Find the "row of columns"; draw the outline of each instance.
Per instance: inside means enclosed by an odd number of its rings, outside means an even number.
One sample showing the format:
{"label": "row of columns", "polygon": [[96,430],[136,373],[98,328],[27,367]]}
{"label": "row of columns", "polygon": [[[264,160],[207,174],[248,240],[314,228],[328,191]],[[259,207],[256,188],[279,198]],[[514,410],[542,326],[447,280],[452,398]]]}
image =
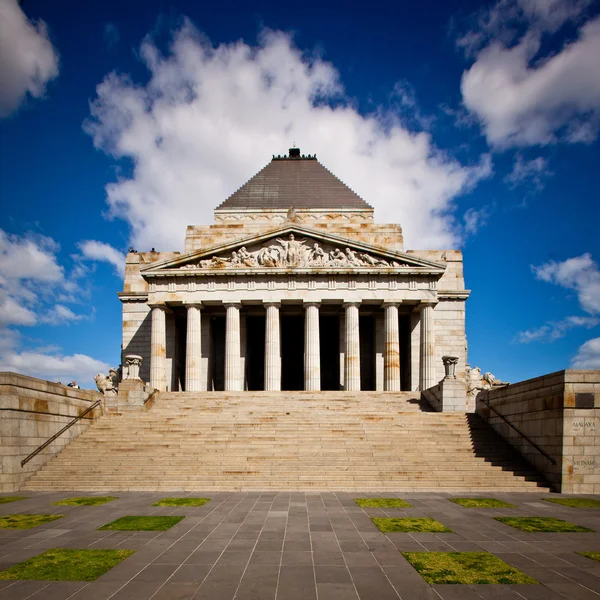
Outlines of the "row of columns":
{"label": "row of columns", "polygon": [[[225,391],[242,391],[243,385],[241,354],[240,303],[226,303],[225,364]],[[266,303],[264,390],[278,392],[281,388],[280,303]],[[320,358],[319,303],[310,302],[305,304],[304,367],[304,389],[310,391],[320,391]],[[344,389],[350,391],[361,390],[360,358],[359,303],[344,303],[345,320]],[[389,391],[400,391],[400,348],[398,314],[398,303],[384,303],[385,342],[384,359],[384,390]],[[186,391],[201,391],[201,303],[187,304],[187,328],[185,373]],[[162,304],[151,305],[152,317],[150,373],[150,386],[164,392],[166,384],[166,306]],[[421,304],[420,388],[426,389],[436,384],[434,359],[435,345],[433,304]]]}

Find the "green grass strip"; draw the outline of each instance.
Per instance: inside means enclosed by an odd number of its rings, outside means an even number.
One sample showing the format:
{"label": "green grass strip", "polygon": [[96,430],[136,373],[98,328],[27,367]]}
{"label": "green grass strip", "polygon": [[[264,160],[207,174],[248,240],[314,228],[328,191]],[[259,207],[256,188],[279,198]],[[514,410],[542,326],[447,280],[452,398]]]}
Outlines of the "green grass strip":
{"label": "green grass strip", "polygon": [[39,555],[0,572],[0,580],[39,580],[62,581],[93,581],[136,551],[128,550],[86,549],[70,549],[60,548],[49,550]]}
{"label": "green grass strip", "polygon": [[595,561],[600,562],[600,552],[579,552],[580,555]]}
{"label": "green grass strip", "polygon": [[0,496],[0,504],[10,503],[15,501],[27,499],[29,497],[23,496]]}
{"label": "green grass strip", "polygon": [[527,575],[511,566],[492,554],[485,552],[403,552],[402,554],[425,580],[428,584],[537,584],[538,582]]}
{"label": "green grass strip", "polygon": [[354,498],[355,502],[361,507],[366,508],[410,508],[413,506],[402,499],[394,498]]}
{"label": "green grass strip", "polygon": [[552,503],[570,507],[579,508],[600,508],[600,501],[598,500],[586,498],[542,498],[546,501]]}
{"label": "green grass strip", "polygon": [[43,514],[10,514],[0,517],[0,529],[27,529],[46,524],[63,517],[63,515]]}
{"label": "green grass strip", "polygon": [[517,508],[517,506],[494,498],[483,498],[479,497],[475,498],[465,497],[464,498],[457,497],[453,498],[449,498],[450,501],[468,508]]}
{"label": "green grass strip", "polygon": [[166,531],[185,518],[182,516],[129,516],[120,518],[103,526],[98,530],[114,530],[137,531]]}
{"label": "green grass strip", "polygon": [[183,498],[165,498],[153,504],[152,506],[165,506],[169,507],[188,506],[196,507],[198,506],[202,506],[211,500],[210,498],[188,497]]}
{"label": "green grass strip", "polygon": [[63,506],[90,506],[101,505],[112,501],[118,499],[118,497],[111,497],[113,496],[103,497],[95,496],[93,497],[76,497],[70,498],[60,501],[53,503],[54,505]]}
{"label": "green grass strip", "polygon": [[583,527],[574,524],[563,520],[549,517],[495,517],[495,520],[525,532],[593,532],[593,530]]}
{"label": "green grass strip", "polygon": [[384,533],[393,532],[451,532],[451,530],[436,520],[431,518],[371,518],[374,524]]}

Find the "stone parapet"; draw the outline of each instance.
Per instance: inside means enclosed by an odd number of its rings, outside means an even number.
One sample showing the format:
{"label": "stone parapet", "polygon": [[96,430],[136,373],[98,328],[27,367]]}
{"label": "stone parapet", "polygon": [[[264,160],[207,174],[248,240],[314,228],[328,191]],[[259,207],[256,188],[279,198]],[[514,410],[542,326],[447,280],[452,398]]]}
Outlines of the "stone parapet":
{"label": "stone parapet", "polygon": [[[598,467],[600,459],[600,370],[565,370],[503,387],[480,392],[477,396],[477,413],[516,448],[530,463],[543,473],[556,490],[565,493],[600,493],[600,475]],[[550,458],[546,457],[507,423],[514,426],[544,451]]]}
{"label": "stone parapet", "polygon": [[77,389],[15,373],[3,372],[0,377],[0,492],[18,491],[23,483],[74,439],[87,429],[92,422],[102,414],[102,404],[74,425],[22,468],[21,461],[45,442],[102,396],[96,391]]}
{"label": "stone parapet", "polygon": [[437,412],[457,412],[461,413],[474,412],[468,405],[465,382],[459,379],[443,379],[439,384],[423,391],[422,395]]}
{"label": "stone parapet", "polygon": [[155,390],[151,387],[146,385],[141,379],[128,379],[120,382],[118,389],[118,394],[114,396],[107,396],[105,399],[105,408],[108,413],[121,413],[129,411],[137,411],[142,410],[147,401]]}

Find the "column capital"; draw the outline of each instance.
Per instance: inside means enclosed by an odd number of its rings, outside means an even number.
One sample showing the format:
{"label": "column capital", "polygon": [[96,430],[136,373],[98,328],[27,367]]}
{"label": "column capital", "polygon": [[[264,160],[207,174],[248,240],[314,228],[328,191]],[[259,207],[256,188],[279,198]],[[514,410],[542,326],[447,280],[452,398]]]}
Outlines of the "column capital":
{"label": "column capital", "polygon": [[184,300],[183,304],[186,308],[190,308],[195,307],[199,309],[203,309],[203,305],[201,301],[191,300]]}
{"label": "column capital", "polygon": [[160,309],[166,312],[170,310],[166,303],[164,302],[150,302],[152,303],[147,303],[147,306],[152,309]]}
{"label": "column capital", "polygon": [[420,311],[428,307],[433,308],[438,304],[438,300],[421,300],[419,304],[416,307],[416,311]]}
{"label": "column capital", "polygon": [[398,308],[401,303],[401,301],[384,301],[381,305],[382,308],[394,307]]}
{"label": "column capital", "polygon": [[315,307],[319,308],[321,304],[321,302],[315,301],[304,301],[303,303],[303,307],[306,308],[314,306]]}
{"label": "column capital", "polygon": [[281,302],[279,301],[267,301],[262,303],[265,308],[272,307],[272,306],[275,307],[280,308],[281,306]]}
{"label": "column capital", "polygon": [[242,305],[241,302],[223,302],[223,305],[226,309],[230,307],[234,307],[238,309],[241,309]]}
{"label": "column capital", "polygon": [[346,302],[343,302],[342,306],[343,308],[354,307],[360,308],[361,304],[361,301],[350,301]]}

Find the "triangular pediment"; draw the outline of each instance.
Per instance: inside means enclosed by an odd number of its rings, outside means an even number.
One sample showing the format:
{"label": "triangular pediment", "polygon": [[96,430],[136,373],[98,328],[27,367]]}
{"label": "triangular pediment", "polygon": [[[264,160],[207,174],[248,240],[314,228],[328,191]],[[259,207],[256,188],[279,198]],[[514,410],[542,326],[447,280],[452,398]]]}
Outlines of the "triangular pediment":
{"label": "triangular pediment", "polygon": [[289,224],[275,230],[193,252],[170,260],[152,264],[140,270],[143,276],[148,277],[188,271],[197,274],[220,272],[245,273],[249,271],[277,270],[361,270],[392,270],[443,273],[445,265],[358,241],[295,224]]}

